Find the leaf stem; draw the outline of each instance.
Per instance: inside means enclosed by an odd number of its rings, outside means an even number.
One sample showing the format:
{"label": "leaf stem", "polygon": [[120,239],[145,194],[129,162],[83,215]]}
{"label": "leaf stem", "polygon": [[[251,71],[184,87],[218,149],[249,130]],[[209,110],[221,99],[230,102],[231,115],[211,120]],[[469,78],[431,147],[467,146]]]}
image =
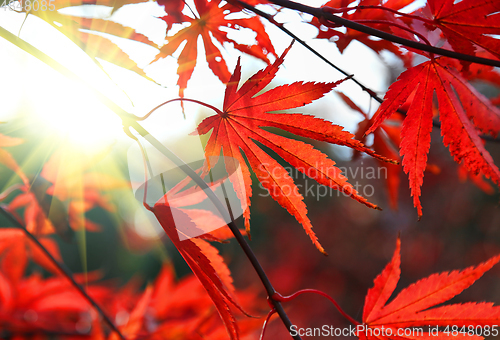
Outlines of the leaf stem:
{"label": "leaf stem", "polygon": [[179,101],[184,101],[193,102],[209,108],[213,110],[220,115],[223,115],[223,112],[217,108],[211,105],[197,100],[185,98],[175,98],[162,103],[154,108],[149,112],[145,115],[136,119],[138,121],[142,121],[146,119],[155,111],[163,106],[172,102]]}
{"label": "leaf stem", "polygon": [[268,323],[269,323],[272,316],[273,315],[277,312],[276,311],[274,308],[270,310],[266,317],[266,319],[264,322],[259,339],[259,340],[263,340],[264,338],[265,332],[267,328]]}
{"label": "leaf stem", "polygon": [[78,291],[101,316],[111,329],[117,334],[120,339],[125,340],[126,339],[111,319],[103,310],[92,297],[90,297],[84,289],[77,283],[72,274],[67,267],[63,264],[58,262],[33,234],[26,229],[23,224],[14,217],[8,210],[4,205],[0,205],[0,213],[6,217],[9,221],[13,223],[16,228],[21,230],[32,242],[36,244],[39,249],[49,258],[50,262],[56,266],[59,271],[63,274]]}
{"label": "leaf stem", "polygon": [[361,323],[354,319],[349,315],[343,311],[339,304],[331,297],[327,294],[321,291],[314,289],[302,289],[288,296],[283,296],[278,293],[274,293],[276,294],[273,298],[279,301],[283,302],[287,302],[292,300],[296,298],[296,297],[305,293],[311,293],[320,295],[327,298],[327,299],[331,301],[340,313],[343,316],[354,325],[360,325]]}

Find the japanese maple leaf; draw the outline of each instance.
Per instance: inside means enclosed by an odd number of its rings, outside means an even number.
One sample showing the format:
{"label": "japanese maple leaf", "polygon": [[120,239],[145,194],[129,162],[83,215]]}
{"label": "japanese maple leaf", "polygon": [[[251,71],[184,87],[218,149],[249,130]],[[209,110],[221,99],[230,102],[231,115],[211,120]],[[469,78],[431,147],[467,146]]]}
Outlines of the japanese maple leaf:
{"label": "japanese maple leaf", "polygon": [[[38,264],[52,273],[59,274],[59,270],[57,268],[37,245],[25,236],[21,230],[13,228],[2,228],[0,231],[0,257],[7,260],[2,262],[0,269],[12,282],[16,283],[21,279],[25,272],[29,258]],[[62,258],[60,254],[58,245],[54,240],[46,236],[42,236],[37,239],[50,252],[53,257],[62,262]]]}
{"label": "japanese maple leaf", "polygon": [[[152,207],[146,207],[152,211],[171,240],[191,269],[203,285],[216,307],[226,327],[231,339],[238,339],[238,328],[230,308],[230,304],[234,306],[244,313],[244,312],[231,295],[235,292],[229,270],[217,250],[207,242],[198,238],[189,238],[189,231],[198,228],[187,214],[176,208],[169,206],[166,197],[161,199]],[[179,234],[183,234],[187,230],[188,231],[184,240],[180,239]]]}
{"label": "japanese maple leaf", "polygon": [[232,181],[235,190],[242,203],[247,231],[249,227],[251,187],[250,172],[243,157],[245,155],[252,169],[261,183],[269,192],[272,197],[301,223],[313,242],[320,251],[325,253],[313,231],[302,196],[288,173],[281,165],[262,150],[254,141],[258,142],[270,148],[299,171],[314,179],[319,183],[340,191],[371,208],[378,208],[358,194],[332,160],[309,144],[277,135],[260,128],[263,127],[275,127],[299,136],[346,146],[375,156],[375,153],[367,148],[360,142],[353,139],[354,135],[342,130],[342,127],[309,115],[286,113],[269,113],[269,112],[302,106],[322,97],[340,82],[330,83],[297,82],[290,85],[282,85],[257,96],[272,80],[291,46],[272,64],[255,74],[238,89],[241,73],[241,67],[239,61],[227,87],[222,111],[204,120],[199,124],[197,133],[204,134],[213,130],[205,148],[208,169],[215,164],[221,151],[226,158],[235,161],[226,163],[226,172],[231,173],[240,166],[242,171],[242,182]]}
{"label": "japanese maple leaf", "polygon": [[[178,281],[172,266],[168,264],[163,267],[153,284],[149,285],[139,298],[133,300],[135,304],[131,306],[127,304],[116,310],[107,308],[108,315],[117,316],[125,311],[131,311],[125,323],[117,325],[121,332],[128,339],[146,338],[151,340],[170,339],[228,339],[226,329],[214,309],[213,304],[200,282],[194,275],[187,275]],[[259,330],[262,326],[262,320],[255,318],[249,319],[237,320],[241,330],[240,335],[244,337]],[[102,320],[95,318],[93,323],[91,340],[114,340],[118,339],[116,333],[111,333],[107,338],[102,325]],[[123,292],[118,292],[110,302],[123,299]],[[245,297],[251,297],[255,302],[255,294],[245,294]],[[151,327],[152,323],[156,327]]]}
{"label": "japanese maple leaf", "polygon": [[500,40],[493,35],[500,33],[500,2],[495,0],[464,0],[459,2],[452,0],[428,0],[428,6],[432,14],[433,20],[433,24],[440,28],[443,34],[455,51],[471,55],[475,54],[476,47],[480,47],[488,51],[497,57],[500,57]]}
{"label": "japanese maple leaf", "polygon": [[[500,261],[500,255],[494,257],[476,267],[470,267],[460,271],[445,272],[431,275],[403,289],[391,302],[387,303],[394,291],[400,278],[400,241],[398,238],[396,250],[391,261],[374,281],[374,286],[368,291],[363,312],[363,326],[358,325],[358,338],[363,339],[426,339],[434,338],[425,331],[423,336],[398,336],[398,330],[414,327],[441,326],[456,326],[460,327],[498,325],[500,318],[500,308],[488,302],[477,303],[473,302],[452,304],[434,307],[445,302],[454,297],[470,286],[487,271]],[[463,336],[454,337],[452,338],[484,339],[480,336]],[[435,336],[448,337],[446,333],[440,332]],[[382,334],[379,338],[373,334]]]}
{"label": "japanese maple leaf", "polygon": [[[221,44],[228,42],[233,44],[235,48],[269,63],[267,54],[275,54],[273,46],[260,20],[256,17],[240,19],[226,19],[227,15],[240,9],[227,3],[219,8],[220,1],[194,0],[199,17],[194,18],[184,17],[191,25],[182,29],[171,37],[167,37],[168,43],[161,48],[154,61],[172,55],[185,40],[186,42],[178,58],[179,66],[177,72],[179,76],[178,82],[180,98],[184,96],[184,91],[196,65],[198,36],[201,36],[204,44],[206,59],[212,72],[225,84],[229,79],[230,74],[219,49],[214,45],[212,37]],[[239,27],[249,28],[257,33],[257,45],[242,45],[228,37],[228,27],[232,30]],[[167,24],[171,25],[171,19],[163,17]]]}
{"label": "japanese maple leaf", "polygon": [[[190,209],[186,207],[197,204],[207,199],[207,194],[197,186],[186,188],[192,178],[186,177],[161,197],[152,208],[146,201],[149,181],[144,184],[144,206],[154,213],[167,235],[203,286],[213,302],[231,338],[238,339],[238,326],[229,305],[232,305],[246,314],[233,297],[235,290],[230,272],[223,259],[219,254],[218,250],[204,240],[220,241],[228,237],[227,231],[218,228],[227,229],[226,222],[212,212],[200,209]],[[159,309],[157,314],[165,314],[163,299],[155,296],[155,309]],[[214,191],[225,178],[213,182],[211,187]],[[164,272],[165,280],[169,277],[169,271]],[[220,230],[213,231],[214,226]],[[161,294],[165,294],[163,288]],[[196,307],[200,307],[199,302]],[[166,333],[163,329],[162,334]],[[164,283],[163,279],[159,280]]]}
{"label": "japanese maple leaf", "polygon": [[500,186],[500,173],[491,156],[485,148],[475,128],[485,133],[496,135],[500,132],[500,110],[492,105],[487,98],[478,93],[454,68],[455,62],[443,57],[430,60],[405,71],[389,89],[384,101],[377,111],[373,124],[367,132],[372,132],[405,103],[408,97],[414,92],[414,97],[403,123],[401,134],[400,155],[404,156],[403,163],[404,171],[408,174],[414,205],[418,210],[419,219],[422,215],[422,207],[419,198],[423,181],[424,170],[427,164],[427,155],[430,145],[430,134],[433,124],[433,96],[435,92],[438,102],[443,142],[448,148],[457,163],[463,162],[467,169],[475,174],[481,171],[487,177]]}
{"label": "japanese maple leaf", "polygon": [[185,21],[189,21],[191,19],[182,13],[185,6],[185,1],[181,0],[160,0],[156,2],[160,5],[163,6],[165,11],[168,15],[161,18],[163,20],[167,23],[167,32],[169,31],[174,23],[181,23]]}
{"label": "japanese maple leaf", "polygon": [[[399,160],[400,158],[397,148],[401,141],[401,128],[403,117],[400,113],[396,112],[387,120],[373,133],[374,137],[372,147],[376,153],[387,158]],[[400,175],[402,168],[400,165],[392,164],[378,160],[380,166],[386,170],[385,174],[386,186],[389,198],[389,202],[392,209],[397,209],[398,203],[400,180]],[[371,118],[345,95],[338,93],[346,104],[363,115],[364,119],[358,125],[358,129],[356,133],[356,138],[364,143],[367,138],[366,133],[373,123],[373,117]],[[427,164],[426,171],[430,171],[434,173],[439,173],[439,168],[435,165],[431,164]],[[412,99],[411,95],[407,102],[402,108],[409,107]],[[355,157],[360,153],[356,151],[353,156]]]}

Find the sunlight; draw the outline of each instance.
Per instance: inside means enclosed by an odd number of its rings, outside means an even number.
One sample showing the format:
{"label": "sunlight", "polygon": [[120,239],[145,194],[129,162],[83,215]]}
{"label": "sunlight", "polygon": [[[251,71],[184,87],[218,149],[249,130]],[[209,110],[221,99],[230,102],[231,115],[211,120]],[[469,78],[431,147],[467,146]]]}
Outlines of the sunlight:
{"label": "sunlight", "polygon": [[42,119],[44,124],[55,136],[63,139],[76,146],[88,148],[96,148],[112,142],[122,133],[120,119],[102,104],[98,100],[85,86],[53,74],[49,77],[42,72],[38,72],[32,75],[39,83],[44,83],[53,95],[47,95],[46,91],[35,92],[31,100],[35,103],[34,110]]}
{"label": "sunlight", "polygon": [[52,139],[57,143],[68,143],[83,149],[108,145],[122,135],[120,120],[98,100],[96,95],[82,82],[86,81],[116,102],[123,102],[125,96],[97,65],[72,42],[50,26],[40,22],[37,18],[30,18],[22,25],[24,16],[6,12],[1,15],[7,20],[2,20],[13,33],[18,33],[22,24],[21,37],[33,44],[49,55],[56,58],[66,67],[81,77],[83,81],[71,80],[63,76],[49,66],[6,42],[2,42],[2,49],[7,48],[9,59],[8,67],[4,67],[2,74],[9,79],[16,79],[15,92],[10,88],[4,89],[13,93],[4,100],[8,110],[3,110],[0,120],[11,121],[20,116],[24,117],[35,134]]}

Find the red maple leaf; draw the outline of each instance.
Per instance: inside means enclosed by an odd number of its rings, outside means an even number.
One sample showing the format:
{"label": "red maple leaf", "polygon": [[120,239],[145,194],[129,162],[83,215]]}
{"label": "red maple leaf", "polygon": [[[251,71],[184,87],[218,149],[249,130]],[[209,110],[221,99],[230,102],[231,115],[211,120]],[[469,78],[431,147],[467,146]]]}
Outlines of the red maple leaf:
{"label": "red maple leaf", "polygon": [[[199,17],[191,18],[184,16],[184,20],[190,23],[189,27],[184,28],[171,37],[167,37],[168,43],[161,48],[154,61],[172,55],[185,40],[186,42],[178,58],[179,66],[177,70],[180,97],[184,96],[184,91],[196,65],[198,36],[201,36],[204,44],[206,59],[212,72],[225,84],[229,79],[230,75],[224,59],[220,51],[213,41],[212,37],[221,45],[225,42],[232,43],[236,49],[260,59],[268,63],[268,54],[275,54],[273,46],[260,20],[256,17],[237,19],[226,19],[227,15],[239,10],[238,8],[227,3],[219,7],[220,1],[194,0]],[[249,28],[257,33],[257,45],[246,45],[240,44],[228,37],[227,29],[234,30],[240,27]],[[167,24],[171,25],[171,18],[163,17]]]}
{"label": "red maple leaf", "polygon": [[[396,112],[387,120],[373,133],[374,137],[372,147],[377,154],[392,159],[400,160],[397,148],[401,141],[401,124],[404,118],[402,114]],[[400,165],[392,164],[378,160],[381,166],[386,169],[385,176],[387,190],[389,197],[390,208],[397,209],[398,203],[400,180],[400,175],[402,168]],[[358,129],[356,133],[356,138],[365,144],[367,138],[366,131],[372,126],[374,117],[371,118],[345,95],[341,93],[338,93],[348,106],[362,114],[365,119],[358,124]],[[427,164],[425,170],[434,173],[440,173],[440,168],[433,164]],[[413,98],[411,95],[407,102],[403,106],[404,110],[408,108]],[[358,156],[359,152],[355,151],[353,158]]]}
{"label": "red maple leaf", "polygon": [[[228,236],[226,232],[220,230],[212,231],[214,227],[228,229],[225,222],[215,214],[208,210],[186,208],[186,206],[195,205],[207,199],[205,192],[196,186],[185,189],[191,180],[188,176],[167,192],[157,201],[153,207],[144,202],[144,207],[153,212],[168,236],[207,292],[215,305],[231,339],[238,339],[239,333],[235,318],[230,308],[230,304],[246,314],[234,298],[235,290],[230,272],[223,259],[219,254],[218,250],[205,240],[218,241]],[[157,303],[154,308],[159,308],[159,314],[165,314],[164,307]],[[164,280],[168,280],[169,272],[164,272],[164,278],[158,281],[165,284]],[[214,190],[221,184],[221,180],[211,184]],[[147,181],[145,187],[145,198],[147,195]]]}
{"label": "red maple leaf", "polygon": [[[464,330],[466,334],[457,334],[450,337],[454,338],[483,339],[475,334],[488,335],[476,333],[478,325],[484,332],[487,328],[491,331],[493,325],[498,325],[500,318],[500,308],[488,302],[476,303],[460,303],[434,307],[445,302],[454,297],[470,286],[487,271],[500,261],[500,254],[475,267],[470,267],[460,271],[445,272],[431,275],[403,289],[391,302],[387,303],[394,291],[400,278],[400,242],[398,238],[396,250],[391,261],[374,281],[374,287],[368,291],[363,312],[363,325],[358,325],[358,338],[363,339],[428,339],[449,336],[452,331],[451,327],[457,326],[459,331]],[[432,327],[419,336],[415,334],[402,336],[402,331],[415,327],[428,327]],[[450,333],[446,334],[446,328],[438,330],[432,326],[448,327]],[[429,334],[430,330],[436,333]]]}
{"label": "red maple leaf", "polygon": [[[20,209],[24,209],[24,223],[26,230],[30,232],[51,254],[56,259],[62,262],[58,245],[50,236],[56,232],[56,228],[69,228],[66,219],[53,209],[53,216],[57,216],[53,221],[48,218],[50,205],[44,209],[34,193],[30,189],[30,185],[25,185],[19,188],[24,191],[15,197],[9,204],[7,208],[14,215],[18,218],[16,210]],[[7,260],[2,261],[1,265],[2,270],[9,278],[12,282],[18,282],[24,274],[29,259],[31,259],[44,268],[58,275],[59,271],[39,247],[26,236],[22,230],[11,228],[2,228],[0,231],[0,256]]]}
{"label": "red maple leaf", "polygon": [[185,1],[181,0],[160,0],[156,2],[160,5],[163,6],[167,15],[161,18],[163,20],[167,23],[167,33],[175,22],[179,24],[185,21],[189,21],[191,19],[182,13],[185,6]]}
{"label": "red maple leaf", "polygon": [[[58,275],[59,271],[57,268],[35,243],[28,239],[21,230],[12,228],[2,228],[0,231],[0,255],[4,260],[1,265],[1,270],[12,282],[16,283],[21,279],[25,272],[29,257],[30,258],[44,268]],[[52,239],[46,236],[38,237],[39,242],[49,251],[54,258],[61,262],[62,260],[57,243]]]}
{"label": "red maple leaf", "polygon": [[500,2],[495,0],[464,0],[459,2],[452,0],[429,0],[428,5],[433,18],[433,24],[439,28],[450,44],[455,51],[467,54],[474,55],[477,47],[487,50],[498,58],[500,55],[500,42],[496,37],[492,36],[500,32]]}
{"label": "red maple leaf", "polygon": [[422,215],[422,208],[419,197],[430,144],[430,135],[433,125],[433,95],[436,94],[439,107],[443,143],[448,146],[451,154],[457,163],[463,163],[470,172],[477,174],[480,170],[487,177],[500,186],[500,173],[492,158],[485,148],[476,130],[495,135],[500,132],[500,110],[492,105],[487,98],[476,91],[455,69],[456,63],[445,57],[430,60],[405,71],[389,89],[383,102],[376,114],[373,124],[367,132],[372,132],[405,103],[409,96],[414,92],[414,98],[408,110],[404,121],[401,135],[400,154],[404,157],[403,162],[404,170],[409,176],[410,186],[415,206],[418,211],[419,219]]}
{"label": "red maple leaf", "polygon": [[283,85],[256,96],[263,89],[272,81],[290,47],[272,64],[255,74],[238,89],[241,73],[241,67],[238,63],[227,87],[222,111],[215,115],[207,118],[200,123],[197,132],[202,135],[213,129],[205,149],[205,156],[212,164],[206,163],[208,169],[214,165],[222,150],[226,160],[234,160],[225,164],[229,174],[241,166],[243,182],[232,181],[235,190],[242,203],[247,231],[249,229],[251,186],[250,172],[243,157],[245,155],[258,179],[274,199],[300,222],[315,245],[321,252],[325,253],[313,231],[302,196],[287,171],[276,161],[255,144],[254,140],[270,148],[298,170],[321,184],[340,191],[371,208],[378,207],[360,196],[332,160],[309,144],[277,135],[260,128],[273,127],[304,137],[349,147],[386,160],[353,138],[354,134],[344,131],[342,127],[312,116],[294,113],[269,113],[269,112],[302,106],[320,98],[342,81],[331,83],[296,82],[290,85]]}
{"label": "red maple leaf", "polygon": [[215,305],[225,325],[228,332],[232,339],[238,339],[238,329],[233,315],[229,306],[233,305],[241,311],[243,311],[233,298],[234,289],[229,270],[225,264],[217,249],[212,246],[207,242],[198,238],[189,238],[192,231],[198,229],[189,216],[179,209],[169,206],[166,196],[160,200],[152,207],[147,207],[153,212],[172,242],[204,287]]}
{"label": "red maple leaf", "polygon": [[[196,208],[192,209],[186,207],[197,204],[207,199],[207,194],[197,186],[185,187],[191,183],[191,178],[186,177],[161,197],[152,208],[144,200],[143,204],[146,208],[154,213],[167,235],[191,269],[209,295],[219,314],[231,339],[238,339],[239,333],[235,318],[229,305],[234,306],[244,314],[247,315],[233,297],[235,290],[230,271],[216,248],[204,240],[221,241],[228,237],[226,222],[211,211]],[[154,307],[157,311],[157,318],[164,318],[166,313],[163,298],[158,297],[156,291]],[[171,279],[171,269],[163,272],[159,279],[159,284],[164,284]],[[211,187],[214,191],[224,181],[224,177],[212,183]],[[147,199],[148,180],[144,186],[144,199]],[[158,331],[164,335],[169,332],[163,329]],[[191,320],[197,325],[199,321]],[[182,308],[189,307],[188,303]],[[184,294],[181,299],[185,300]]]}
{"label": "red maple leaf", "polygon": [[[74,332],[79,321],[84,322],[90,311],[90,305],[76,289],[72,286],[66,277],[59,277],[44,279],[40,274],[34,274],[19,281],[12,281],[4,272],[0,270],[0,329],[16,335],[21,339],[28,333]],[[89,293],[95,296],[110,295],[111,291],[101,288],[96,291],[95,287],[89,287]],[[74,276],[78,282],[83,283],[83,276]],[[7,259],[3,259],[1,264],[3,268]]]}

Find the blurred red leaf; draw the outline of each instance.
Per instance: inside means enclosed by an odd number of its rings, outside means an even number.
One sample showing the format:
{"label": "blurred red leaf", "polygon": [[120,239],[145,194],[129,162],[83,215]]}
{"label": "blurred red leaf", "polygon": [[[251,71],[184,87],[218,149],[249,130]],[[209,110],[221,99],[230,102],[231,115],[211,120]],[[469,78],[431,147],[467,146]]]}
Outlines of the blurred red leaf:
{"label": "blurred red leaf", "polygon": [[23,143],[23,139],[7,136],[0,133],[0,164],[4,165],[18,174],[25,184],[28,183],[28,180],[15,160],[9,152],[3,149],[5,147],[9,147],[18,145]]}

